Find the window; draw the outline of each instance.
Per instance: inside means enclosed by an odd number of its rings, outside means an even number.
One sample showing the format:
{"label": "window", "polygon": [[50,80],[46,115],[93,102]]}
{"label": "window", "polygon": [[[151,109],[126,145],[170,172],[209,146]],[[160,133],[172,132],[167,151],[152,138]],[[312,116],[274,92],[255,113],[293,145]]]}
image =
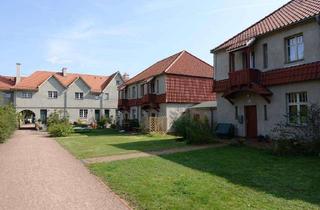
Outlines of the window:
{"label": "window", "polygon": [[235,60],[234,53],[229,53],[229,71],[232,72],[235,70]]}
{"label": "window", "polygon": [[32,93],[30,92],[22,92],[22,98],[32,98]]}
{"label": "window", "polygon": [[116,85],[120,85],[120,81],[118,80],[116,80]]}
{"label": "window", "polygon": [[248,56],[247,52],[242,52],[242,67],[243,69],[247,69],[248,67],[248,61],[247,63]]}
{"label": "window", "polygon": [[155,93],[155,85],[154,81],[153,82],[152,81],[150,85],[151,89],[151,93]]}
{"label": "window", "polygon": [[58,92],[56,91],[48,91],[48,98],[51,99],[57,99],[58,97]]}
{"label": "window", "polygon": [[105,109],[104,112],[104,116],[108,118],[109,118],[110,114],[110,110],[109,109]]}
{"label": "window", "polygon": [[132,109],[132,119],[137,119],[136,109]]}
{"label": "window", "polygon": [[109,93],[105,93],[105,100],[109,100]]}
{"label": "window", "polygon": [[11,93],[4,93],[4,98],[9,99],[12,97]]}
{"label": "window", "polygon": [[141,93],[141,97],[145,96],[144,95],[144,85],[141,85],[140,88]]}
{"label": "window", "polygon": [[134,87],[136,86],[132,87],[132,97],[133,99],[136,98],[136,87]]}
{"label": "window", "polygon": [[75,99],[79,100],[83,100],[83,94],[84,96],[83,92],[76,92],[75,95]]}
{"label": "window", "polygon": [[251,53],[250,51],[250,68],[255,68],[255,54],[253,50]]}
{"label": "window", "polygon": [[159,93],[159,87],[160,89],[159,84],[159,80],[157,78],[156,83],[156,93]]}
{"label": "window", "polygon": [[264,69],[268,68],[268,46],[265,42],[265,44],[263,44],[263,68],[266,68]]}
{"label": "window", "polygon": [[301,92],[299,93],[291,93],[287,94],[287,96],[288,122],[291,124],[296,124],[298,125],[305,124],[307,121],[308,101],[307,94],[306,92]]}
{"label": "window", "polygon": [[88,114],[88,110],[86,109],[80,109],[79,112],[79,117],[82,118],[87,118]]}
{"label": "window", "polygon": [[235,106],[235,119],[237,120],[239,116],[238,110],[238,106]]}
{"label": "window", "polygon": [[304,57],[304,46],[303,35],[296,35],[296,36],[286,39],[287,57],[287,62],[292,62],[302,60]]}
{"label": "window", "polygon": [[268,120],[267,111],[267,105],[264,105],[264,120],[267,121]]}

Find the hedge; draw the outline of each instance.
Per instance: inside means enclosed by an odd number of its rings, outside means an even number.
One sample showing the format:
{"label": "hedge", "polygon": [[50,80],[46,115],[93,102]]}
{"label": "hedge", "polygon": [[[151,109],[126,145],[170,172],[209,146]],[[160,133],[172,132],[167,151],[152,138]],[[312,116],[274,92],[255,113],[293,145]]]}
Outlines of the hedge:
{"label": "hedge", "polygon": [[15,108],[11,105],[7,105],[5,106],[1,106],[0,109],[0,143],[3,143],[6,139],[10,137],[16,129],[17,125],[17,117]]}

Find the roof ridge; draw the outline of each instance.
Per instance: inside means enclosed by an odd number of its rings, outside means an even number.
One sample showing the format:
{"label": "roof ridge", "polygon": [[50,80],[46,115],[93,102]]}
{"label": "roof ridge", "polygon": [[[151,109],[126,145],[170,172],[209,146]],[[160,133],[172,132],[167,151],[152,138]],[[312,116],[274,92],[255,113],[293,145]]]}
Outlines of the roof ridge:
{"label": "roof ridge", "polygon": [[[236,37],[248,30],[256,25],[269,17],[277,12],[281,9],[288,5],[289,4],[296,1],[302,1],[300,0],[290,0],[290,1],[286,3],[277,9],[272,12],[261,19],[257,21],[251,25],[235,35],[226,41],[219,45],[210,51],[213,52],[214,52],[214,51],[222,46]],[[241,40],[242,41],[245,39]]]}
{"label": "roof ridge", "polygon": [[137,74],[133,77],[124,83],[128,83],[136,77],[142,74],[147,71],[152,67],[163,61],[164,61],[181,53],[184,51],[180,51],[180,52],[174,54],[158,61],[153,64],[145,69],[139,73]]}
{"label": "roof ridge", "polygon": [[180,52],[179,56],[177,56],[177,58],[173,60],[171,64],[164,70],[164,71],[166,74],[168,70],[169,72],[169,70],[182,56],[186,51],[184,50]]}

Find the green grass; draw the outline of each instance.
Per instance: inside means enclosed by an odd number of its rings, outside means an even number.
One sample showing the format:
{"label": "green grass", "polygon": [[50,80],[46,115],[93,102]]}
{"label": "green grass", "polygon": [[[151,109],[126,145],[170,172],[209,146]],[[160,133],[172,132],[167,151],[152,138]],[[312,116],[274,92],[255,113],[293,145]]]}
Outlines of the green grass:
{"label": "green grass", "polygon": [[215,148],[198,151],[153,157],[135,159],[95,164],[89,166],[93,173],[99,176],[117,193],[138,209],[256,209],[320,209],[320,159],[309,157],[276,157],[265,151],[242,147],[231,147]]}
{"label": "green grass", "polygon": [[61,138],[57,138],[58,142],[71,152],[75,156],[80,159],[88,158],[121,154],[131,153],[139,151],[152,151],[172,148],[177,147],[185,146],[185,142],[179,142],[176,137],[168,135],[144,135],[122,134],[116,131],[108,129],[103,130],[93,130],[92,132],[80,134],[75,134],[69,137]]}

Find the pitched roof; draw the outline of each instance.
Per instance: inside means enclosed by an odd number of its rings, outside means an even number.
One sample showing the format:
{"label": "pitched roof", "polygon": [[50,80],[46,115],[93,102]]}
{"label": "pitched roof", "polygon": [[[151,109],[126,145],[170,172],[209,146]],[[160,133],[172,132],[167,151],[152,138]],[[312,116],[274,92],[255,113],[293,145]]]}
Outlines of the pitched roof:
{"label": "pitched roof", "polygon": [[223,49],[232,50],[241,47],[246,46],[247,43],[254,38],[265,34],[285,27],[294,24],[314,17],[320,13],[320,0],[292,0],[253,25],[238,34],[220,45],[211,51],[215,51]]}
{"label": "pitched roof", "polygon": [[[62,86],[67,87],[73,83],[76,79],[82,79],[90,88],[92,92],[102,92],[105,87],[109,84],[112,79],[116,74],[116,73],[109,76],[104,76],[92,75],[72,73],[67,73],[64,77],[61,72],[39,71],[37,71],[29,76],[22,79],[16,86],[14,82],[13,83],[3,82],[2,83],[0,78],[0,88],[7,89],[7,90],[11,89],[18,90],[28,90],[37,91],[38,87],[50,78],[53,77],[59,81]],[[1,79],[5,77],[0,77]]]}
{"label": "pitched roof", "polygon": [[174,74],[188,76],[202,77],[211,78],[213,77],[213,67],[205,62],[194,56],[186,51],[182,51],[178,53],[168,57],[162,60],[157,62],[132,78],[128,80],[125,84],[127,85],[142,81],[157,75],[164,74],[162,73],[170,74]]}
{"label": "pitched roof", "polygon": [[15,83],[15,79],[14,77],[4,76],[0,76],[0,90],[9,90]]}

